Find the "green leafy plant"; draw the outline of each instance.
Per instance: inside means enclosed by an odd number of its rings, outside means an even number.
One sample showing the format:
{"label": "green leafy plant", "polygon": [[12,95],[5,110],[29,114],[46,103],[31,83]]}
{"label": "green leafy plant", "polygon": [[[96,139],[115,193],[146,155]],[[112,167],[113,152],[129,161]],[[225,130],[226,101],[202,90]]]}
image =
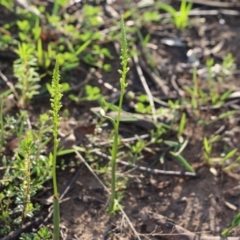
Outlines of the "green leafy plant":
{"label": "green leafy plant", "polygon": [[205,99],[205,96],[202,94],[204,94],[199,87],[197,79],[197,69],[198,68],[194,67],[193,72],[193,89],[189,88],[191,87],[185,86],[184,89],[190,94],[191,98],[191,105],[194,110],[194,111],[197,115],[197,111],[196,111],[199,105],[201,105],[201,102],[199,100],[199,95],[203,96],[203,99]]}
{"label": "green leafy plant", "polygon": [[17,211],[21,211],[22,212],[21,217],[21,223],[23,224],[25,220],[26,217],[33,217],[33,212],[34,208],[32,203],[31,202],[31,198],[35,193],[37,189],[32,185],[31,176],[31,163],[32,159],[31,159],[36,149],[33,140],[33,136],[32,138],[31,133],[30,132],[22,142],[21,140],[20,147],[21,151],[19,153],[20,157],[24,159],[23,161],[24,165],[22,167],[22,177],[23,181],[18,190],[18,197],[16,202],[17,206],[15,210],[17,213]]}
{"label": "green leafy plant", "polygon": [[234,60],[232,56],[232,54],[228,54],[223,60],[221,64],[222,65],[216,64],[215,64],[213,59],[209,59],[206,61],[207,71],[207,79],[209,92],[209,96],[212,104],[216,106],[221,106],[232,92],[233,90],[229,87],[224,93],[220,94],[220,90],[217,84],[221,84],[226,81],[225,80],[227,76],[231,74],[235,69],[235,65]]}
{"label": "green leafy plant", "polygon": [[1,5],[2,5],[11,11],[13,8],[14,1],[12,0],[1,0]]}
{"label": "green leafy plant", "polygon": [[224,166],[229,159],[231,159],[237,155],[238,149],[236,148],[231,150],[224,154],[224,156],[218,157],[212,157],[212,152],[213,144],[217,142],[220,138],[219,134],[215,136],[213,136],[208,139],[209,138],[204,137],[203,142],[204,151],[203,155],[206,162],[209,167],[213,167],[216,165],[221,166],[225,168],[222,168],[227,171],[232,169],[239,165],[239,161],[240,157],[237,158],[236,161],[229,163],[225,167]]}
{"label": "green leafy plant", "polygon": [[203,153],[206,162],[208,166],[211,166],[211,159],[212,147],[213,143],[217,141],[219,138],[219,136],[217,135],[215,136],[214,136],[209,139],[208,140],[205,136],[203,140],[204,154]]}
{"label": "green leafy plant", "polygon": [[53,16],[57,16],[59,11],[59,9],[61,6],[65,6],[68,2],[67,0],[61,1],[63,0],[59,1],[61,0],[54,0],[53,3],[54,1],[53,5],[53,9],[52,14]]}
{"label": "green leafy plant", "polygon": [[181,117],[180,124],[179,122],[178,135],[179,140],[181,138],[186,125],[186,113],[183,113]]}
{"label": "green leafy plant", "polygon": [[40,79],[40,77],[37,71],[37,60],[33,53],[34,53],[34,48],[33,48],[25,43],[23,43],[19,45],[18,50],[15,51],[19,55],[19,59],[15,61],[13,66],[14,74],[18,79],[18,81],[15,86],[18,90],[19,88],[21,92],[20,96],[15,96],[18,98],[20,106],[24,106],[28,105],[30,100],[32,99],[34,95],[38,94],[38,91],[40,87],[39,83]]}
{"label": "green leafy plant", "polygon": [[195,171],[185,158],[183,156],[176,152],[172,152],[171,150],[170,154],[178,160],[178,162],[184,166],[184,168],[190,172],[196,173],[195,172]]}
{"label": "green leafy plant", "polygon": [[130,153],[131,154],[129,154],[133,163],[139,159],[141,159],[143,155],[143,151],[145,151],[143,150],[151,152],[151,151],[147,146],[152,142],[147,143],[146,140],[139,138],[138,139],[135,144],[127,144],[128,149],[129,147]]}
{"label": "green leafy plant", "polygon": [[81,93],[77,96],[76,96],[73,94],[69,94],[69,96],[68,96],[71,100],[80,103],[78,102],[89,101],[95,101],[102,98],[101,92],[100,88],[96,86],[86,85],[85,88],[85,92],[86,96],[84,97],[78,96],[82,94]]}
{"label": "green leafy plant", "polygon": [[[194,66],[193,73],[193,87],[184,86],[185,91],[190,95],[191,99],[191,106],[193,109],[196,116],[200,115],[198,109],[200,106],[211,104],[216,107],[222,106],[233,90],[229,87],[225,92],[221,93],[221,89],[218,88],[225,80],[226,76],[230,74],[231,70],[233,71],[235,68],[234,60],[230,54],[224,58],[222,62],[222,66],[215,64],[213,59],[207,59],[206,64],[206,73],[207,89],[201,89],[198,82],[197,72],[197,68]],[[220,69],[222,70],[215,70]]]}
{"label": "green leafy plant", "polygon": [[228,53],[223,59],[221,66],[222,66],[222,69],[219,74],[219,77],[221,77],[221,80],[225,80],[223,79],[225,78],[231,74],[236,70],[236,66],[235,61],[233,57],[232,53]]}
{"label": "green leafy plant", "polygon": [[153,11],[149,12],[151,11],[146,11],[145,13],[144,11],[142,18],[143,16],[143,21],[147,23],[151,21],[152,22],[159,22],[160,20],[160,16],[158,12],[159,11]]}
{"label": "green leafy plant", "polygon": [[138,102],[136,104],[135,108],[136,112],[142,113],[145,114],[147,113],[148,114],[152,112],[152,108],[149,104],[149,101],[147,95],[144,94],[142,95],[137,98]]}
{"label": "green leafy plant", "polygon": [[10,232],[12,227],[13,221],[11,217],[12,210],[11,210],[10,206],[11,202],[11,198],[10,193],[4,191],[0,193],[0,208],[1,212],[0,217],[1,228],[0,231],[0,235],[3,236],[9,233]]}
{"label": "green leafy plant", "polygon": [[208,88],[210,92],[209,94],[211,99],[212,104],[216,104],[216,103],[218,99],[219,95],[216,91],[214,87],[215,83],[213,79],[214,77],[213,69],[214,63],[214,61],[211,57],[209,60],[208,58],[206,62],[207,70],[207,78]]}
{"label": "green leafy plant", "polygon": [[[46,70],[45,75],[50,73],[51,64],[54,60],[56,55],[60,55],[59,64],[64,72],[75,68],[79,66],[80,60],[97,67],[102,68],[108,72],[111,68],[110,64],[104,63],[105,58],[112,58],[110,51],[101,45],[98,40],[102,41],[103,37],[97,29],[103,24],[101,8],[87,4],[84,4],[83,9],[83,13],[80,18],[66,12],[67,0],[62,1],[56,0],[53,3],[52,13],[50,15],[46,6],[39,6],[35,8],[42,13],[41,18],[37,17],[36,16],[33,11],[29,11],[23,8],[17,8],[18,12],[25,17],[22,18],[4,25],[4,34],[1,34],[0,39],[0,49],[4,49],[15,48],[16,45],[24,43],[34,50],[33,54],[37,59],[37,65]],[[17,26],[19,39],[14,39],[11,35],[11,31],[16,29]],[[13,1],[3,1],[3,5],[8,6],[13,10]],[[79,24],[78,29],[76,29],[76,20]],[[88,50],[91,45],[91,51]],[[110,39],[106,41],[112,41]]]}
{"label": "green leafy plant", "polygon": [[42,227],[44,228],[40,228],[36,233],[22,233],[19,239],[22,240],[48,240],[52,239],[52,235],[50,231],[47,227]]}
{"label": "green leafy plant", "polygon": [[57,57],[53,75],[51,89],[50,94],[51,92],[51,103],[52,111],[51,109],[53,128],[52,132],[53,134],[53,139],[54,143],[53,150],[52,154],[50,154],[50,158],[52,162],[52,167],[53,187],[54,191],[53,208],[54,210],[53,215],[54,231],[54,235],[53,239],[55,240],[59,240],[60,230],[60,214],[59,199],[57,183],[56,166],[57,151],[60,140],[58,137],[58,132],[60,121],[59,111],[62,106],[61,101],[62,96],[61,89],[60,79],[59,68],[59,60]]}
{"label": "green leafy plant", "polygon": [[86,85],[85,87],[85,91],[87,96],[87,100],[91,101],[99,99],[101,96],[99,87],[93,87],[90,85]]}
{"label": "green leafy plant", "polygon": [[187,1],[186,0],[182,0],[181,3],[180,8],[178,13],[172,6],[171,6],[167,4],[161,3],[157,3],[157,6],[161,9],[162,9],[167,12],[171,14],[173,18],[173,21],[178,30],[182,30],[186,28],[189,24],[188,19],[189,13],[192,8],[193,3],[191,2],[187,3]]}
{"label": "green leafy plant", "polygon": [[222,237],[226,238],[231,230],[236,227],[240,224],[240,211],[234,218],[232,222],[230,227],[224,230],[221,234]]}
{"label": "green leafy plant", "polygon": [[46,154],[46,145],[49,141],[49,137],[45,136],[49,131],[50,126],[47,126],[48,116],[44,114],[40,116],[40,124],[36,129],[25,131],[25,124],[27,117],[27,111],[22,111],[15,118],[8,116],[3,118],[5,136],[4,137],[12,136],[17,136],[9,145],[15,153],[13,158],[10,161],[6,156],[2,156],[1,163],[4,170],[0,183],[3,190],[0,196],[0,225],[4,226],[0,231],[0,235],[3,236],[7,234],[26,221],[34,216],[35,211],[39,209],[39,204],[32,204],[32,199],[36,194],[37,190],[41,189],[45,180],[50,179],[51,171],[51,163],[45,154]]}

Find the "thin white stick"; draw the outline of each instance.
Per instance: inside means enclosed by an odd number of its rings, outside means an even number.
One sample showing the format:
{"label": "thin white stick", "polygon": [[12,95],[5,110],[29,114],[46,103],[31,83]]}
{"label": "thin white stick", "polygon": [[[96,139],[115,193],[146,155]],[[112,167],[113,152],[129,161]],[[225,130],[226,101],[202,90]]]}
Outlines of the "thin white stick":
{"label": "thin white stick", "polygon": [[[136,66],[136,69],[139,76],[141,82],[143,86],[148,97],[149,103],[152,108],[152,111],[153,119],[155,123],[157,122],[156,111],[152,94],[147,84],[146,80],[144,76],[141,68],[139,62],[139,60],[136,54],[133,56],[133,60]],[[133,50],[136,51],[137,51],[137,49],[135,45],[133,45]]]}

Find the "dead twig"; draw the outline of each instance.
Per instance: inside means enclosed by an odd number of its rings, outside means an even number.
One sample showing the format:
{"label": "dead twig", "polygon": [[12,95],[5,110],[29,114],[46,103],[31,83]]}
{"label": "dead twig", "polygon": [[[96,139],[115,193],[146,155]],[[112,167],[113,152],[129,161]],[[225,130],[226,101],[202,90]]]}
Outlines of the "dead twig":
{"label": "dead twig", "polygon": [[171,79],[171,83],[173,87],[176,91],[180,97],[184,97],[185,96],[184,92],[178,85],[176,81],[176,77],[177,79],[176,75],[172,75]]}
{"label": "dead twig", "polygon": [[[152,108],[152,113],[154,122],[156,123],[157,122],[156,111],[152,94],[149,88],[146,80],[144,76],[141,68],[139,62],[139,60],[136,54],[133,56],[133,60],[135,64],[137,72],[139,76],[139,78],[143,86],[148,97],[149,103]],[[133,47],[134,51],[137,51],[137,49],[135,45]]]}
{"label": "dead twig", "polygon": [[[166,175],[171,176],[188,177],[197,177],[196,173],[189,172],[175,171],[170,171],[155,169],[145,167],[141,166],[136,166],[138,165],[133,164],[117,159],[117,163],[121,164],[122,165],[133,168],[143,171],[148,172],[152,174]],[[111,158],[107,155],[99,151],[95,151],[94,154],[95,154],[106,159],[110,161]]]}
{"label": "dead twig", "polygon": [[19,96],[14,86],[8,79],[1,71],[0,69],[0,76],[2,79],[11,90],[16,98],[19,99]]}
{"label": "dead twig", "polygon": [[159,77],[145,64],[143,60],[140,60],[140,65],[143,70],[148,74],[151,79],[160,89],[164,94],[166,96],[168,96],[170,91],[169,92],[169,88],[160,77]]}
{"label": "dead twig", "polygon": [[[121,142],[124,143],[129,143],[139,140],[139,138],[141,139],[145,139],[150,137],[150,134],[143,134],[143,135],[131,137],[129,138],[125,138],[121,139]],[[96,147],[109,145],[112,144],[113,144],[113,140],[109,140],[107,141],[103,141],[95,143],[94,144]]]}

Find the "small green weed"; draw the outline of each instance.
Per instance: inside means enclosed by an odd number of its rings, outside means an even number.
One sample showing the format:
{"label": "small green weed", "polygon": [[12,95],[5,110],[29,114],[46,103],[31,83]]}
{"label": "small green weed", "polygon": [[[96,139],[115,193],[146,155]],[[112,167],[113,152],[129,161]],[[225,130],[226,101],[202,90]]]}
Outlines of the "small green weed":
{"label": "small green weed", "polygon": [[36,192],[36,186],[32,185],[31,176],[31,171],[32,167],[31,165],[32,159],[31,159],[36,149],[35,145],[33,141],[33,136],[32,138],[31,133],[28,133],[26,137],[25,137],[23,141],[21,141],[20,146],[21,151],[19,153],[19,158],[23,158],[23,162],[24,164],[25,165],[21,166],[22,173],[19,177],[23,179],[23,181],[20,185],[19,189],[17,189],[18,193],[18,197],[16,201],[17,206],[15,210],[17,212],[21,212],[21,217],[20,215],[19,220],[15,218],[15,222],[20,220],[21,225],[25,222],[26,217],[33,217],[33,212],[35,209],[32,203],[31,202],[31,198]]}
{"label": "small green weed", "polygon": [[48,228],[44,227],[42,228],[41,228],[35,233],[22,233],[19,239],[22,240],[48,240],[52,239],[52,235]]}
{"label": "small green weed", "polygon": [[[73,15],[68,14],[65,9],[68,1],[54,1],[54,5],[52,14],[46,13],[47,11],[45,6],[39,6],[38,10],[43,13],[41,18],[37,17],[32,13],[21,8],[17,8],[19,14],[22,14],[24,17],[14,22],[5,25],[6,33],[0,35],[0,49],[12,48],[19,44],[25,43],[29,48],[34,50],[33,54],[37,59],[37,65],[48,71],[57,54],[60,56],[59,64],[62,66],[63,71],[70,70],[79,66],[80,59],[90,65],[102,68],[109,72],[110,64],[104,64],[104,58],[111,58],[111,55],[108,49],[101,46],[101,45],[94,43],[98,40],[101,40],[102,37],[99,31],[93,31],[96,29],[103,23],[101,16],[101,10],[99,7],[86,4],[83,7],[83,13],[79,19]],[[19,39],[12,39],[10,31],[17,26]],[[7,7],[14,12],[13,4],[3,2],[4,6]],[[76,20],[78,23],[79,30],[76,30]],[[93,51],[87,49],[91,44]],[[65,14],[59,15],[60,11]]]}
{"label": "small green weed", "polygon": [[184,157],[178,153],[174,152],[170,152],[170,154],[178,160],[178,162],[184,166],[184,168],[190,172],[196,173],[195,172],[195,171]]}
{"label": "small green weed", "polygon": [[[238,155],[238,150],[237,148],[230,150],[226,149],[225,151],[226,152],[222,154],[223,156],[216,157],[212,157],[212,155],[213,145],[217,143],[221,138],[221,136],[217,135],[213,136],[208,139],[207,137],[204,137],[203,142],[204,151],[203,155],[207,165],[210,167],[220,166],[224,169],[222,170],[228,171],[233,169],[238,166],[239,166],[239,161],[240,157],[236,157],[238,158],[234,161],[233,159]],[[231,161],[228,160],[232,159],[231,160]]]}
{"label": "small green weed", "polygon": [[193,4],[192,2],[187,3],[187,1],[186,0],[182,0],[181,3],[180,8],[178,13],[177,10],[176,10],[171,6],[167,4],[161,3],[157,3],[157,6],[167,12],[171,14],[173,18],[173,22],[177,28],[177,29],[181,31],[185,29],[189,24],[188,17]]}
{"label": "small green weed", "polygon": [[2,192],[0,196],[0,225],[5,227],[1,228],[0,235],[4,236],[34,216],[34,214],[39,208],[38,204],[33,204],[31,199],[36,195],[36,191],[40,190],[46,180],[50,179],[51,171],[51,163],[45,154],[46,150],[45,147],[50,139],[45,134],[49,132],[50,128],[47,124],[49,118],[46,114],[40,115],[40,125],[34,130],[25,131],[25,124],[27,116],[27,112],[23,111],[15,118],[7,116],[3,119],[4,125],[4,132],[9,134],[9,137],[13,135],[17,136],[15,145],[13,142],[9,145],[15,153],[12,159],[8,159],[8,157],[3,156],[1,161],[2,169],[4,170],[2,179],[0,180],[2,189]]}
{"label": "small green weed", "polygon": [[221,234],[222,237],[226,238],[231,230],[236,227],[240,224],[240,213],[238,213],[233,220],[230,227],[224,230]]}
{"label": "small green weed", "polygon": [[152,112],[152,107],[153,106],[149,105],[149,101],[147,95],[143,94],[145,95],[142,95],[137,98],[138,102],[136,104],[135,108],[136,112],[144,114],[151,114]]}
{"label": "small green weed", "polygon": [[210,159],[212,151],[212,147],[213,143],[217,141],[219,138],[219,136],[217,135],[215,136],[211,137],[213,138],[207,139],[205,136],[203,141],[204,151],[204,157],[206,162],[208,166],[211,166],[211,161]]}
{"label": "small green weed", "polygon": [[92,86],[87,84],[84,88],[85,88],[85,92],[86,96],[85,97],[77,96],[73,95],[75,94],[70,94],[69,97],[72,101],[79,103],[79,102],[90,101],[95,101],[101,99],[101,97],[102,97],[100,88],[96,86]]}
{"label": "small green weed", "polygon": [[12,0],[1,0],[1,5],[2,5],[8,9],[10,10],[13,9],[14,1]]}
{"label": "small green weed", "polygon": [[[182,138],[183,132],[185,128],[186,124],[186,113],[183,113],[181,117],[181,119],[179,124],[178,135],[177,133],[178,139],[181,139]],[[181,140],[179,141],[182,142]]]}
{"label": "small green weed", "polygon": [[153,150],[149,147],[147,147],[153,143],[152,141],[147,141],[144,139],[138,138],[135,144],[126,144],[126,146],[130,149],[129,154],[131,161],[131,162],[135,164],[136,161],[143,158],[144,157],[143,152],[143,151],[146,152],[153,153]]}
{"label": "small green weed", "polygon": [[[215,107],[219,107],[223,105],[233,91],[233,89],[229,88],[225,92],[221,93],[221,89],[218,88],[224,83],[226,78],[235,68],[234,60],[231,54],[228,54],[223,60],[221,66],[216,65],[213,59],[208,59],[206,62],[206,66],[207,72],[206,77],[207,89],[201,89],[198,80],[197,72],[197,68],[194,66],[193,73],[193,87],[184,86],[184,90],[190,95],[191,99],[191,106],[196,116],[200,115],[199,114],[199,107],[206,105],[211,105]],[[221,70],[215,70],[219,68]]]}
{"label": "small green weed", "polygon": [[18,78],[18,83],[14,86],[21,91],[20,96],[16,96],[19,102],[19,105],[24,107],[28,105],[30,100],[32,99],[34,95],[38,94],[38,91],[40,87],[39,83],[40,81],[40,77],[37,71],[37,60],[33,53],[34,53],[34,49],[30,46],[24,43],[23,42],[21,46],[20,44],[17,51],[16,49],[16,53],[19,55],[19,59],[15,60],[13,67],[15,76]]}

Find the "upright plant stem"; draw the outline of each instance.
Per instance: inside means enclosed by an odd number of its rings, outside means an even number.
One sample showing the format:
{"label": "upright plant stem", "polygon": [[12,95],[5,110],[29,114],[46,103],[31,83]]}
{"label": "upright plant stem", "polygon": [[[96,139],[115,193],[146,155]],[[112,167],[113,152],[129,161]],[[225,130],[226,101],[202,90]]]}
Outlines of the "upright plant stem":
{"label": "upright plant stem", "polygon": [[56,139],[55,140],[54,138],[53,160],[53,165],[52,169],[53,183],[54,194],[53,207],[53,215],[54,233],[54,240],[59,240],[60,228],[60,212],[59,208],[60,208],[59,204],[59,200],[57,183],[56,166],[56,158],[57,154],[58,140]]}
{"label": "upright plant stem", "polygon": [[0,142],[0,150],[1,150],[4,143],[4,138],[5,134],[4,130],[5,131],[3,120],[3,107],[4,101],[3,98],[0,102],[0,126],[1,134],[0,139],[1,137]]}
{"label": "upright plant stem", "polygon": [[59,8],[59,4],[58,0],[54,0],[53,10],[52,14],[53,16],[57,16]]}
{"label": "upright plant stem", "polygon": [[111,192],[111,196],[110,209],[114,210],[116,194],[115,188],[116,182],[116,161],[118,148],[119,138],[119,127],[121,115],[121,111],[122,107],[124,93],[125,87],[121,87],[119,104],[119,108],[117,118],[116,124],[115,122],[114,127],[114,140],[112,152],[111,171],[112,177]]}
{"label": "upright plant stem", "polygon": [[111,188],[110,211],[112,213],[114,213],[115,207],[116,189],[115,191],[116,183],[116,161],[118,148],[119,134],[119,127],[121,116],[121,115],[123,100],[124,93],[127,86],[126,81],[126,76],[129,69],[127,66],[128,62],[127,45],[125,29],[123,17],[122,16],[121,23],[121,46],[122,44],[121,51],[121,57],[120,55],[121,60],[122,70],[119,70],[120,75],[121,73],[120,84],[121,88],[120,93],[119,105],[118,109],[118,113],[116,122],[112,119],[108,117],[108,118],[112,123],[114,127],[114,140],[111,155],[111,172],[112,176],[111,183]]}
{"label": "upright plant stem", "polygon": [[54,139],[53,157],[52,162],[53,160],[53,166],[52,171],[53,183],[54,195],[57,199],[58,197],[58,190],[57,183],[56,168],[56,158],[57,154],[58,140],[56,139]]}
{"label": "upright plant stem", "polygon": [[111,185],[111,193],[110,208],[110,212],[114,212],[113,211],[115,204],[115,200],[116,194],[115,190],[116,180],[116,159],[118,147],[118,137],[119,135],[117,129],[117,124],[114,124],[114,131],[115,131],[114,135],[114,139],[112,152],[111,157],[111,178],[112,176]]}
{"label": "upright plant stem", "polygon": [[51,155],[52,165],[53,188],[54,190],[53,211],[54,209],[53,216],[54,230],[54,234],[53,239],[55,240],[59,240],[60,236],[60,217],[59,202],[59,198],[57,185],[56,164],[57,153],[59,142],[58,135],[58,131],[60,119],[59,112],[62,105],[61,106],[61,101],[62,95],[61,90],[59,70],[59,65],[58,60],[57,58],[54,70],[53,75],[51,90],[51,105],[52,109],[51,111],[52,115],[53,129],[54,145],[53,150],[53,154]]}

